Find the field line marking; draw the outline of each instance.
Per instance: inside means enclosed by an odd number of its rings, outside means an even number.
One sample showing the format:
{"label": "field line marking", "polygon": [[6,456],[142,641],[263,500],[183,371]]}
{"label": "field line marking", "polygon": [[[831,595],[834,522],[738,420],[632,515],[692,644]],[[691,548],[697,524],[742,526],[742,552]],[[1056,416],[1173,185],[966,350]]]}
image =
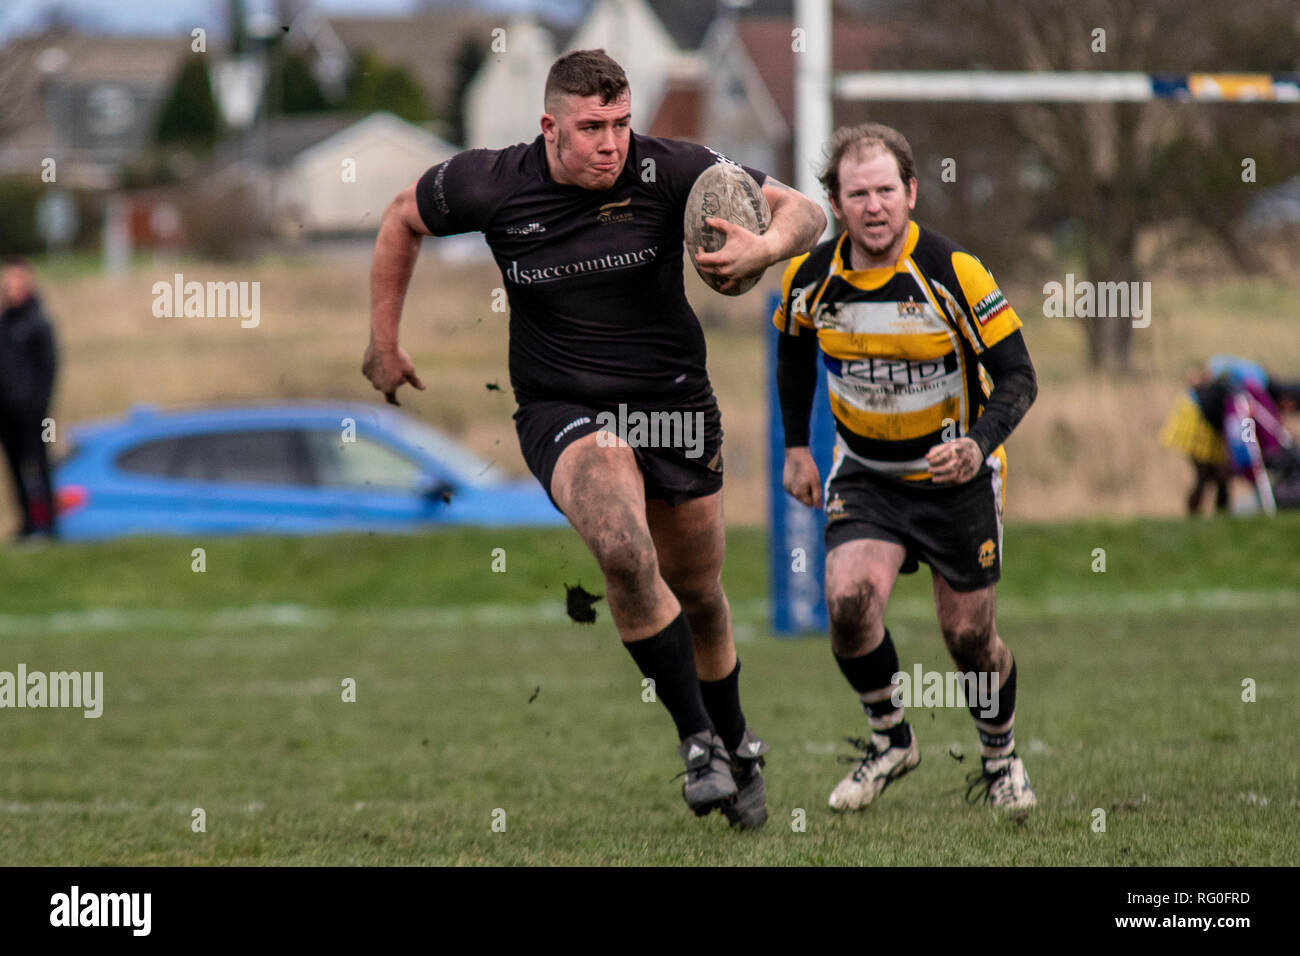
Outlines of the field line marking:
{"label": "field line marking", "polygon": [[[376,608],[327,608],[285,604],[190,610],[100,608],[32,614],[0,614],[0,636],[102,632],[149,629],[203,632],[245,630],[261,628],[307,629],[379,627],[406,630],[439,630],[472,627],[521,627],[533,624],[565,624],[567,615],[559,600],[527,604],[475,604],[438,607]],[[1056,618],[1141,616],[1177,612],[1220,612],[1300,608],[1300,592],[1289,589],[1215,589],[1080,595],[1054,595],[1040,598],[1008,597],[999,599],[999,617],[1049,617]],[[731,601],[734,619],[761,626],[768,621],[769,601],[751,598]],[[928,619],[934,616],[933,603],[924,598],[895,598],[888,609],[891,616]]]}

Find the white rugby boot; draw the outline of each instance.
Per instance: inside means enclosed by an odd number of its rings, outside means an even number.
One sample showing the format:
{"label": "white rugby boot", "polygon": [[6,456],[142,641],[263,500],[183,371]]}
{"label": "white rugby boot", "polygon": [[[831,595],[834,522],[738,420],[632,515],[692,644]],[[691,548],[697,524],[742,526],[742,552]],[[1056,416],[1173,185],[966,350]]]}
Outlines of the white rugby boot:
{"label": "white rugby boot", "polygon": [[849,743],[864,752],[861,757],[839,757],[840,762],[857,763],[856,768],[836,786],[829,798],[829,806],[835,811],[852,811],[864,808],[883,792],[887,786],[918,766],[921,759],[914,730],[910,742],[905,748],[892,746],[888,737],[882,734],[873,734],[869,741],[858,738],[845,738]]}
{"label": "white rugby boot", "polygon": [[1023,818],[1037,803],[1030,781],[1020,758],[1013,752],[1010,756],[998,758],[984,758],[981,770],[968,776],[967,801],[973,803],[982,800],[1014,818]]}

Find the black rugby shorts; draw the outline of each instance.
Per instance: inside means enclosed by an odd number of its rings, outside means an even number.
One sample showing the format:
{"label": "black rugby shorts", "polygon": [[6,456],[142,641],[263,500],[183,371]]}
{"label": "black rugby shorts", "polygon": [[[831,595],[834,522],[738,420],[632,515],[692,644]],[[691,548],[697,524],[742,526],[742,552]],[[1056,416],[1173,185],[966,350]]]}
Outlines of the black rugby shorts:
{"label": "black rugby shorts", "polygon": [[522,397],[514,417],[521,450],[529,468],[551,497],[552,476],[560,455],[572,443],[605,427],[612,435],[621,435],[632,449],[644,478],[646,499],[663,499],[670,505],[719,492],[723,483],[722,432],[720,413],[711,387],[699,396],[681,403],[634,403],[596,405],[561,399],[531,399]]}

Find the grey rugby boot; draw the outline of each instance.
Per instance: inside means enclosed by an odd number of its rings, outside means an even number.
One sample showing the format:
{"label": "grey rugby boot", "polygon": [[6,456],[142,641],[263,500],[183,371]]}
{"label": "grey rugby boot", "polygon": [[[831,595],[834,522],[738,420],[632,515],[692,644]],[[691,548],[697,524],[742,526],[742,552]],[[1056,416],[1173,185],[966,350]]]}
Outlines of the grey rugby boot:
{"label": "grey rugby boot", "polygon": [[742,830],[755,830],[761,828],[768,819],[765,784],[761,768],[765,763],[764,756],[769,750],[768,744],[747,728],[739,745],[730,755],[732,774],[738,789],[735,801],[723,806],[722,810],[732,827]]}
{"label": "grey rugby boot", "polygon": [[697,816],[703,816],[735,798],[737,789],[730,767],[730,755],[716,733],[711,730],[704,730],[687,737],[680,743],[679,754],[686,762],[686,770],[678,776],[686,776],[682,790],[685,801]]}

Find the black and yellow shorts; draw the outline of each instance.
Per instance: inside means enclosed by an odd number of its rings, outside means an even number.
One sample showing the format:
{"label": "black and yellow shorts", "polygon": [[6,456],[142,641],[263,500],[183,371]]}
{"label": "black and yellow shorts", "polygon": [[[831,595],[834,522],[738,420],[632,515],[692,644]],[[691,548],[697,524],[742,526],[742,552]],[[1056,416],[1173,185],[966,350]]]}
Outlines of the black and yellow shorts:
{"label": "black and yellow shorts", "polygon": [[901,545],[907,553],[899,573],[914,573],[924,561],[956,591],[972,591],[992,585],[1001,578],[1003,483],[1006,459],[1000,454],[991,455],[975,477],[959,486],[893,480],[861,465],[838,449],[825,489],[825,544],[828,551],[845,542],[862,539],[885,540]]}

